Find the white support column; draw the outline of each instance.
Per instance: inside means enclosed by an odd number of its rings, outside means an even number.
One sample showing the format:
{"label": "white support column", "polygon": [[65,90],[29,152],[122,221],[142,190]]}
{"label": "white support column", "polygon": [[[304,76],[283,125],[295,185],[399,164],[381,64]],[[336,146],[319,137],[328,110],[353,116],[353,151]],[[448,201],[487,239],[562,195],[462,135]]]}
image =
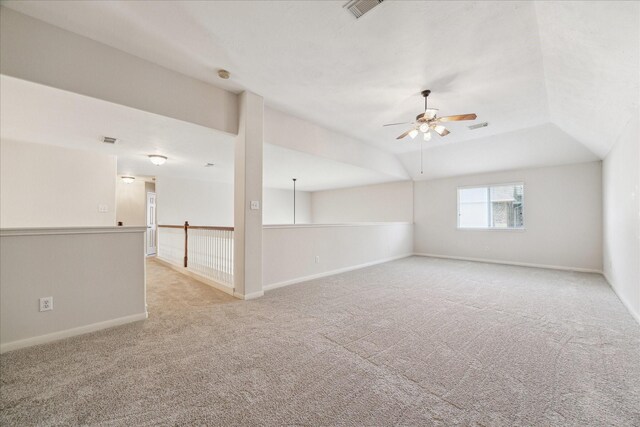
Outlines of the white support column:
{"label": "white support column", "polygon": [[234,295],[243,299],[251,299],[263,296],[262,277],[262,202],[264,101],[262,97],[253,93],[244,91],[240,96],[239,103],[239,130],[235,145],[234,216]]}

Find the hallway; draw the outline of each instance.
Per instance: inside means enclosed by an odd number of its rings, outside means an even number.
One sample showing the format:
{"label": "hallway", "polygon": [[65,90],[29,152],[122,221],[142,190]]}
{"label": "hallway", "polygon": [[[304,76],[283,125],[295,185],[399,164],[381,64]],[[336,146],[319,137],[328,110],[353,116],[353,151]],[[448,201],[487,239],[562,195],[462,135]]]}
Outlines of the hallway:
{"label": "hallway", "polygon": [[638,425],[640,330],[600,275],[515,267],[418,257],[413,257],[271,291],[259,300],[241,301],[195,281],[149,259],[147,269],[149,320],[1,355],[1,425],[193,425],[435,425],[457,423],[495,425],[584,425],[597,420],[601,425]]}

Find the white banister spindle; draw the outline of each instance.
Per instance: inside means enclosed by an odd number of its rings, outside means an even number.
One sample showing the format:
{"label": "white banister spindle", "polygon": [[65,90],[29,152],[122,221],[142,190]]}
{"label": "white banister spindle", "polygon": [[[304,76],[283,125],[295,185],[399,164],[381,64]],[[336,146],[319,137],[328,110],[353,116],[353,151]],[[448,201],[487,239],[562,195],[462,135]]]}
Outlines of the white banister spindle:
{"label": "white banister spindle", "polygon": [[[233,229],[210,227],[204,227],[189,225],[188,230],[188,262],[187,269],[207,279],[227,285],[233,286]],[[158,257],[173,264],[182,266],[184,253],[185,230],[183,226],[162,226],[158,226]]]}

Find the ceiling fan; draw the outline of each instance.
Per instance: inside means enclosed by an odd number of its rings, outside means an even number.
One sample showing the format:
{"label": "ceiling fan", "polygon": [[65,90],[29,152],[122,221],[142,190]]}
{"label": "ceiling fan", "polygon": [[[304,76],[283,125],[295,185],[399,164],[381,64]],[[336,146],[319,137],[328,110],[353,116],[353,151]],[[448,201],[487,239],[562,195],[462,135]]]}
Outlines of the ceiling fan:
{"label": "ceiling fan", "polygon": [[399,140],[409,135],[413,140],[421,131],[423,134],[423,139],[427,141],[431,140],[431,129],[443,138],[450,133],[441,123],[447,122],[471,120],[475,120],[478,116],[474,113],[439,117],[437,117],[438,109],[428,108],[427,98],[431,92],[430,90],[425,90],[421,92],[425,100],[425,111],[417,116],[414,122],[406,122],[386,124],[382,126],[391,126],[409,124],[414,126],[396,138]]}

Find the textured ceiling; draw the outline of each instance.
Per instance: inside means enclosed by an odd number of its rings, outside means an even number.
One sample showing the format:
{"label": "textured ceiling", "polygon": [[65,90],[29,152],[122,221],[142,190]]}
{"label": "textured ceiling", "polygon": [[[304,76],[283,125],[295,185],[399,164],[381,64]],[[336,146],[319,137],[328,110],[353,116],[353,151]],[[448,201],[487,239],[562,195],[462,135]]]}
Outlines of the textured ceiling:
{"label": "textured ceiling", "polygon": [[579,5],[568,2],[540,2],[536,4],[549,106],[551,120],[603,159],[633,115],[638,115],[638,106],[640,102],[640,2],[610,2],[590,2]]}
{"label": "textured ceiling", "polygon": [[[118,174],[143,176],[168,176],[220,182],[232,182],[234,171],[234,137],[223,132],[104,101],[6,76],[0,76],[0,138],[22,142],[42,143],[69,148],[93,151],[118,156]],[[397,177],[377,171],[265,143],[264,150],[264,187],[290,189],[292,177],[298,177],[297,188],[304,191],[312,191],[394,181]],[[160,154],[168,156],[169,160],[161,167],[153,166],[148,159],[148,154]],[[105,144],[99,140],[104,136],[116,136],[118,140],[115,145]],[[215,167],[203,167],[208,162],[214,163]]]}
{"label": "textured ceiling", "polygon": [[[16,10],[199,79],[235,91],[247,89],[263,95],[267,104],[399,155],[413,175],[419,143],[394,141],[403,128],[381,128],[384,123],[409,120],[421,111],[423,101],[418,92],[427,87],[433,91],[430,101],[443,115],[476,112],[480,120],[490,122],[489,127],[470,132],[463,123],[451,124],[452,134],[441,140],[438,136],[426,146],[427,156],[445,152],[475,153],[484,146],[491,157],[492,170],[507,169],[526,163],[533,166],[581,161],[591,156],[573,146],[576,140],[602,159],[614,143],[625,122],[637,112],[639,92],[640,2],[409,2],[388,0],[357,21],[342,6],[345,1],[125,2],[55,2],[9,1],[1,3]],[[534,136],[507,147],[505,141],[530,129],[546,129],[538,138],[557,138],[565,149],[555,153],[553,143],[541,144]],[[232,80],[224,82],[214,74],[219,67],[231,70]],[[442,174],[473,173],[477,168],[451,167]]]}

